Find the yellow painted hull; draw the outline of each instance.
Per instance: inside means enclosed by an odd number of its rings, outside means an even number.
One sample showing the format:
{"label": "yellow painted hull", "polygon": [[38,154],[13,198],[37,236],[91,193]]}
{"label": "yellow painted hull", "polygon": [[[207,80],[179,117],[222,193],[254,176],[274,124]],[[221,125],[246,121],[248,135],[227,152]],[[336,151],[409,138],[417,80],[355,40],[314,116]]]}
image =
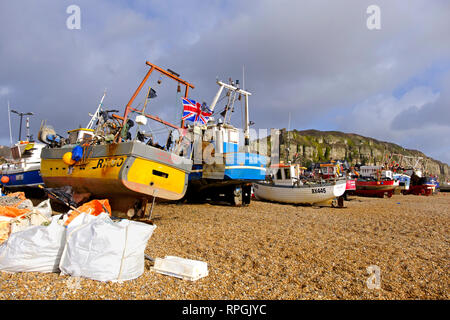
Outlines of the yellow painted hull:
{"label": "yellow painted hull", "polygon": [[[142,146],[137,146],[141,148],[135,152],[132,144],[128,149],[124,147],[118,150],[100,146],[93,152],[93,156],[86,158],[83,162],[70,167],[62,161],[62,155],[71,149],[45,150],[41,156],[41,174],[46,186],[51,188],[56,187],[71,186],[74,192],[80,194],[89,194],[97,198],[108,198],[115,202],[133,199],[139,199],[156,197],[167,200],[177,200],[182,198],[186,191],[188,183],[189,165],[177,165],[172,162],[167,152],[161,150],[147,149]],[[146,157],[138,155],[145,154]]]}

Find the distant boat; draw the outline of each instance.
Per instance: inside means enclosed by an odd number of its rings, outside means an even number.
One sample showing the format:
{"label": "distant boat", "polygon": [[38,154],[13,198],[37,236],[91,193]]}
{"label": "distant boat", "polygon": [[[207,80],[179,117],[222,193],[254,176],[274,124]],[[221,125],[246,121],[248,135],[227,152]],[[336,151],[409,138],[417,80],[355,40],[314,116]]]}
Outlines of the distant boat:
{"label": "distant boat", "polygon": [[314,174],[326,180],[328,179],[345,178],[346,180],[346,189],[343,197],[347,200],[347,195],[353,194],[356,190],[356,179],[351,176],[352,171],[347,162],[338,160],[336,161],[332,160],[332,161],[325,163],[319,163],[315,164],[314,170]]}
{"label": "distant boat", "polygon": [[12,159],[0,166],[0,172],[3,187],[10,189],[17,189],[29,187],[36,187],[43,184],[43,180],[40,173],[41,158],[40,157],[42,149],[46,146],[44,144],[32,141],[20,141],[11,148]]}
{"label": "distant boat", "polygon": [[446,181],[441,183],[439,187],[439,190],[442,192],[450,192],[450,181],[448,180]]}
{"label": "distant boat", "polygon": [[410,184],[411,178],[409,175],[402,173],[395,173],[394,172],[393,177],[396,182],[397,180],[399,184],[398,187],[394,190],[398,190],[396,192],[404,193],[404,191],[408,191],[410,187]]}
{"label": "distant boat", "polygon": [[399,181],[395,181],[393,178],[393,172],[389,170],[384,170],[382,166],[360,166],[360,175],[356,181],[356,189],[355,193],[358,195],[367,196],[372,196],[383,197],[385,196],[390,197],[393,195],[395,188],[399,185]]}
{"label": "distant boat", "polygon": [[316,181],[308,180],[302,180],[300,173],[300,168],[298,164],[279,164],[269,167],[272,173],[266,181],[256,182],[253,185],[254,194],[256,199],[285,203],[298,204],[323,205],[328,205],[332,203],[334,199],[342,196],[346,189],[346,179]]}
{"label": "distant boat", "polygon": [[433,190],[433,194],[437,194],[435,193],[439,192],[440,188],[440,184],[437,178],[433,176],[431,176],[430,179],[431,182],[434,186]]}
{"label": "distant boat", "polygon": [[406,191],[405,194],[421,195],[425,195],[427,196],[432,195],[435,191],[437,182],[435,178],[426,176],[422,176],[422,174],[420,171],[416,171],[412,174],[411,178],[411,182],[409,190]]}

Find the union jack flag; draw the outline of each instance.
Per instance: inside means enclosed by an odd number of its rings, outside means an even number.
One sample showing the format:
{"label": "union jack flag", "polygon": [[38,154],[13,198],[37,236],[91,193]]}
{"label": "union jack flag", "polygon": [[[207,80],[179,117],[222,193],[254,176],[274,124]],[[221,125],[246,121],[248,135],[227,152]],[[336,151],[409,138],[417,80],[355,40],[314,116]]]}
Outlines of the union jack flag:
{"label": "union jack flag", "polygon": [[183,113],[182,120],[194,122],[194,123],[199,122],[202,124],[206,124],[209,118],[212,114],[212,113],[206,106],[206,104],[201,105],[201,104],[190,99],[182,98],[183,107]]}

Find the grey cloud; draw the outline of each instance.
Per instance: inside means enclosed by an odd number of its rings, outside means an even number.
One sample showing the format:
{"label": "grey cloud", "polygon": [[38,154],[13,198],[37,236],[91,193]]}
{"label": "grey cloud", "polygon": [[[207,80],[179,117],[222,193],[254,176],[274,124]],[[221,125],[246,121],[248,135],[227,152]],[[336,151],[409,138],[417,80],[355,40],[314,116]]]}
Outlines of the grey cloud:
{"label": "grey cloud", "polygon": [[410,129],[413,128],[418,130],[430,125],[438,125],[450,128],[450,101],[446,97],[442,97],[435,102],[427,104],[421,107],[413,106],[396,115],[392,122],[391,129],[400,130]]}
{"label": "grey cloud", "polygon": [[[287,127],[287,111],[292,115],[292,128],[302,129],[318,122],[324,115],[350,112],[354,106],[378,95],[389,97],[394,89],[425,70],[436,61],[450,59],[450,44],[442,35],[450,28],[448,1],[420,1],[396,2],[385,0],[375,1],[381,8],[382,30],[370,31],[366,28],[366,8],[374,1],[277,1],[261,0],[239,1],[126,1],[76,1],[82,10],[82,30],[65,29],[66,9],[73,1],[43,1],[1,1],[0,6],[0,27],[3,31],[0,35],[0,88],[10,88],[9,94],[0,96],[0,104],[6,105],[6,97],[19,108],[32,109],[37,115],[31,122],[35,133],[41,119],[48,119],[61,133],[88,121],[88,113],[94,110],[104,90],[108,89],[105,105],[123,108],[147,70],[145,60],[173,69],[197,86],[190,95],[195,99],[210,102],[216,90],[215,79],[242,79],[242,66],[245,65],[245,87],[252,92],[250,116],[259,128]],[[167,87],[165,82],[158,89],[158,107],[152,108],[160,117],[175,118],[182,108],[174,87]],[[401,144],[405,136],[386,128],[387,139]],[[361,125],[354,123],[345,128],[349,131],[359,130]],[[1,127],[0,137],[8,137],[8,128]],[[140,94],[136,102],[143,101]],[[337,122],[328,124],[339,126]]]}

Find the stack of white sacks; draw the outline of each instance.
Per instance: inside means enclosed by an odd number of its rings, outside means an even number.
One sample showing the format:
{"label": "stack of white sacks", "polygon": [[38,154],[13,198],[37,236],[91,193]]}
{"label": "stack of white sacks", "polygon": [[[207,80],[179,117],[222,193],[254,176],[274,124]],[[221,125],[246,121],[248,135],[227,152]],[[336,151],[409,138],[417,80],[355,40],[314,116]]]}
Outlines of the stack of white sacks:
{"label": "stack of white sacks", "polygon": [[124,219],[117,222],[112,220],[106,212],[96,216],[83,213],[77,216],[66,228],[63,223],[67,220],[67,215],[57,215],[52,217],[49,225],[31,226],[23,230],[11,234],[7,241],[0,245],[0,270],[10,272],[58,272],[76,277],[83,277],[101,281],[124,281],[137,278],[144,273],[144,250],[156,226]]}

